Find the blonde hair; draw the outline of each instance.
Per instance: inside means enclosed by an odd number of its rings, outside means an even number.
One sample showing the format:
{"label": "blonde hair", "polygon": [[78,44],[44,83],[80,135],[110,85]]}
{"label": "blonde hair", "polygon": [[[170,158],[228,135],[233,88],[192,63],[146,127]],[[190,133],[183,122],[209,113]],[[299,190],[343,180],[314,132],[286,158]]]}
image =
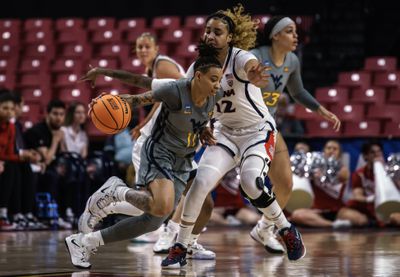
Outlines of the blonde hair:
{"label": "blonde hair", "polygon": [[244,9],[243,5],[239,3],[239,4],[234,7],[221,12],[225,15],[231,18],[235,25],[232,39],[231,44],[236,47],[244,50],[248,50],[255,47],[256,40],[257,36],[257,29],[259,24],[259,20],[253,20],[249,14],[244,14]]}

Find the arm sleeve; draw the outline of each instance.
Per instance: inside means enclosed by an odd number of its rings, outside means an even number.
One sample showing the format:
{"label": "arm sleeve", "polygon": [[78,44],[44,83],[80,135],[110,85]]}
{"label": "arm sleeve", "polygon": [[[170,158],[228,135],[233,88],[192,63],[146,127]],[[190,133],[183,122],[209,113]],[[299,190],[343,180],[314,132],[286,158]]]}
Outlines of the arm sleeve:
{"label": "arm sleeve", "polygon": [[181,102],[178,89],[177,90],[176,82],[170,82],[161,86],[157,89],[153,91],[153,97],[156,101],[161,102],[167,107],[171,110],[176,110],[180,109],[181,105]]}
{"label": "arm sleeve", "polygon": [[248,61],[253,60],[253,59],[258,61],[258,59],[251,53],[243,50],[235,56],[236,61],[235,59],[235,69],[234,69],[240,78],[247,81],[248,80],[247,75],[247,74],[245,71],[245,65],[246,65]]}
{"label": "arm sleeve", "polygon": [[319,108],[320,104],[303,86],[303,82],[302,81],[300,71],[300,66],[298,58],[293,54],[292,55],[293,57],[294,69],[289,78],[287,85],[288,91],[295,101],[301,104],[305,107],[313,111],[315,111]]}

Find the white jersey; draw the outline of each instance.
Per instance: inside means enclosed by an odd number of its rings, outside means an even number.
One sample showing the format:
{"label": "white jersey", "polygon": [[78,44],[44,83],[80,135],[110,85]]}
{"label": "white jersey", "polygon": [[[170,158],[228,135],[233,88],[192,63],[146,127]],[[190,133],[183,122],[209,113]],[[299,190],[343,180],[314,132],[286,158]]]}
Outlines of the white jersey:
{"label": "white jersey", "polygon": [[[258,60],[255,56],[249,52],[235,47],[230,48],[224,64],[224,70],[221,82],[221,86],[224,91],[224,96],[217,104],[214,110],[215,119],[217,119],[222,125],[232,129],[240,129],[256,125],[261,122],[269,121],[274,122],[263,100],[261,90],[248,81],[244,68],[247,62],[253,59]],[[192,64],[187,73],[187,77],[190,77],[194,75]]]}
{"label": "white jersey", "polygon": [[[152,67],[152,78],[157,78],[155,71],[155,69],[158,63],[162,60],[166,60],[171,62],[176,65],[180,73],[184,76],[186,76],[185,70],[184,70],[182,66],[177,63],[176,61],[171,58],[167,56],[162,55],[158,55],[154,61]],[[144,126],[140,129],[141,135],[147,136],[146,137],[146,138],[150,135],[156,119],[161,109],[161,105],[159,105],[159,106],[153,115],[151,119],[147,122],[145,126]],[[155,86],[154,88],[152,84],[152,90],[156,89],[156,88]]]}

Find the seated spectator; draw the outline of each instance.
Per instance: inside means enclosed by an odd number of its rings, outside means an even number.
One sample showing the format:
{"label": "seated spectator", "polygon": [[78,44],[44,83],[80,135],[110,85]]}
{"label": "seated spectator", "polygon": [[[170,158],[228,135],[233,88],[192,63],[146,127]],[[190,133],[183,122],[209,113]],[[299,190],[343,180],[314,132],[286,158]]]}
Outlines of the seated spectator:
{"label": "seated spectator", "polygon": [[[14,190],[15,192],[12,197],[12,202],[13,204],[11,208],[14,210],[14,222],[18,224],[18,229],[27,230],[36,230],[49,228],[34,216],[35,210],[35,196],[37,192],[37,179],[31,168],[31,164],[28,162],[20,162],[19,165],[20,184],[14,183]],[[36,155],[38,162],[41,158],[39,153],[33,149],[27,149],[23,134],[23,125],[20,121],[20,118],[23,112],[24,101],[20,93],[15,91],[12,92],[15,106],[14,122],[16,133],[16,153],[26,150],[32,151]]]}
{"label": "seated spectator", "polygon": [[74,102],[69,105],[66,113],[64,126],[60,128],[64,134],[64,142],[61,146],[62,151],[79,153],[78,154],[85,160],[88,154],[88,150],[89,142],[87,134],[85,130],[85,125],[87,118],[86,113],[86,109],[84,104],[79,102]]}
{"label": "seated spectator", "polygon": [[249,206],[247,202],[242,196],[239,189],[240,181],[238,173],[238,168],[235,168],[228,172],[217,187],[212,193],[214,201],[214,208],[210,220],[210,224],[227,225],[252,225],[256,224],[260,217],[260,214],[250,206]]}
{"label": "seated spectator", "polygon": [[[45,167],[39,175],[39,191],[49,192],[59,205],[61,215],[65,217],[66,205],[65,207],[66,195],[64,191],[71,189],[67,187],[63,187],[62,176],[62,167],[58,167],[56,161],[57,154],[59,154],[61,150],[61,146],[64,142],[64,134],[61,128],[64,123],[65,117],[65,104],[59,100],[51,100],[47,106],[47,114],[45,120],[36,124],[25,132],[25,140],[29,149],[34,149],[38,151],[42,157],[42,161]],[[58,220],[59,227],[69,229],[72,227],[70,223],[64,221],[61,216]]]}
{"label": "seated spectator", "polygon": [[[299,209],[294,211],[290,219],[295,223],[311,227],[328,227],[332,228],[347,227],[351,225],[350,221],[339,219],[338,214],[339,210],[344,207],[344,203],[342,202],[342,198],[344,190],[349,178],[349,169],[343,165],[338,172],[337,179],[337,183],[332,184],[328,183],[321,183],[320,178],[324,172],[316,172],[311,182],[315,196],[313,206],[311,209]],[[325,158],[334,157],[338,162],[341,158],[342,151],[339,142],[335,140],[330,140],[324,145],[323,153]]]}
{"label": "seated spectator", "polygon": [[352,175],[352,196],[345,207],[340,211],[339,215],[341,218],[350,220],[354,226],[364,226],[378,224],[378,219],[376,218],[374,202],[375,194],[375,181],[373,167],[375,161],[384,162],[384,158],[381,143],[375,141],[365,143],[362,147],[362,154],[366,164],[362,167],[356,170]]}
{"label": "seated spectator", "polygon": [[307,153],[311,151],[310,145],[305,142],[297,142],[294,147],[293,151],[296,152],[298,152]]}
{"label": "seated spectator", "polygon": [[19,163],[23,161],[37,162],[39,158],[35,153],[29,150],[22,150],[16,153],[16,144],[15,125],[9,121],[14,115],[15,104],[13,96],[8,92],[2,92],[0,95],[0,160],[4,162],[4,169],[0,176],[0,230],[12,230],[17,227],[15,223],[10,223],[9,218],[9,208],[12,204],[12,195],[20,192],[20,187],[21,183],[20,180]]}

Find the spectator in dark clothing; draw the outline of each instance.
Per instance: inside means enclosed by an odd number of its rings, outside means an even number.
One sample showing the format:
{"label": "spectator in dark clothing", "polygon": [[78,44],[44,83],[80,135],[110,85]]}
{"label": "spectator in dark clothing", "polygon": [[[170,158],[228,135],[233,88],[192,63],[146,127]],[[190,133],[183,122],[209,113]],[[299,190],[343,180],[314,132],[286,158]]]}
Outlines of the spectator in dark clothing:
{"label": "spectator in dark clothing", "polygon": [[4,161],[4,171],[0,176],[0,230],[11,230],[16,228],[16,224],[11,224],[8,220],[8,209],[11,203],[11,197],[14,191],[19,189],[20,184],[19,163],[23,161],[36,162],[38,161],[38,156],[33,151],[27,150],[22,150],[16,153],[15,143],[16,139],[15,134],[15,125],[9,121],[14,115],[14,108],[15,108],[13,96],[10,93],[6,92],[0,94],[0,160]]}
{"label": "spectator in dark clothing", "polygon": [[[47,114],[45,120],[36,124],[25,133],[24,137],[27,144],[27,148],[36,149],[40,154],[42,158],[42,161],[46,167],[44,174],[39,174],[39,191],[49,192],[59,205],[59,210],[65,212],[64,197],[61,197],[64,189],[62,186],[62,167],[58,167],[55,161],[58,153],[60,153],[61,148],[64,138],[64,134],[61,129],[62,125],[64,124],[66,107],[64,102],[57,100],[51,100],[47,106]],[[60,216],[59,221],[59,226],[67,229],[71,228],[71,224],[66,224]]]}

